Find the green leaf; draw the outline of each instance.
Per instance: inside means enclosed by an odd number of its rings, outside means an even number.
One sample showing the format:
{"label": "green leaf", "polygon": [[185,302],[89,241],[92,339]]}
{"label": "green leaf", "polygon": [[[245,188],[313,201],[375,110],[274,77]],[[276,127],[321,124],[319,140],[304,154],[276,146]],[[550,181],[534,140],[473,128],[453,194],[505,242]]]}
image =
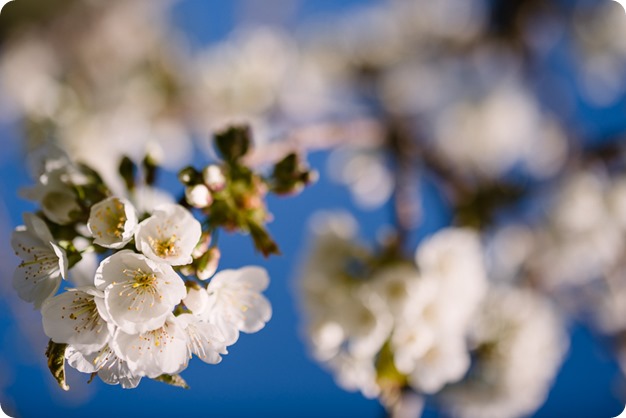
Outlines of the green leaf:
{"label": "green leaf", "polygon": [[231,126],[215,134],[215,141],[218,152],[227,162],[232,163],[236,162],[248,153],[251,147],[252,142],[251,137],[251,131],[248,125],[243,125],[239,126]]}
{"label": "green leaf", "polygon": [[143,173],[144,171],[145,183],[148,185],[153,185],[156,183],[159,172],[159,166],[156,160],[151,155],[147,155],[142,162]]}
{"label": "green leaf", "polygon": [[180,170],[178,174],[178,178],[180,182],[187,186],[194,185],[202,183],[202,174],[195,169],[193,166],[188,166]]}
{"label": "green leaf", "polygon": [[128,190],[132,190],[135,188],[135,184],[137,171],[137,167],[135,163],[128,157],[124,156],[121,161],[118,170]]}
{"label": "green leaf", "polygon": [[53,376],[59,385],[64,391],[68,391],[70,388],[67,384],[65,378],[65,352],[68,344],[58,344],[50,340],[45,354],[48,359],[48,366]]}
{"label": "green leaf", "polygon": [[294,153],[290,153],[275,165],[272,173],[271,180],[272,191],[277,194],[291,194],[300,192],[306,186],[316,181],[318,176],[317,172],[310,170],[302,160],[298,154]]}
{"label": "green leaf", "polygon": [[377,357],[376,364],[377,382],[382,389],[387,391],[392,390],[397,390],[406,386],[408,382],[407,376],[398,371],[395,365],[394,358],[394,354],[389,341],[387,341],[382,348]]}
{"label": "green leaf", "polygon": [[178,374],[174,375],[162,374],[164,375],[159,376],[153,379],[156,381],[162,382],[172,386],[179,387],[185,389],[189,389],[189,387],[185,380],[179,375]]}
{"label": "green leaf", "polygon": [[264,257],[268,257],[273,254],[276,255],[280,255],[281,253],[275,241],[271,237],[266,229],[262,226],[254,222],[250,221],[248,225],[249,230],[254,242],[256,249],[262,253]]}

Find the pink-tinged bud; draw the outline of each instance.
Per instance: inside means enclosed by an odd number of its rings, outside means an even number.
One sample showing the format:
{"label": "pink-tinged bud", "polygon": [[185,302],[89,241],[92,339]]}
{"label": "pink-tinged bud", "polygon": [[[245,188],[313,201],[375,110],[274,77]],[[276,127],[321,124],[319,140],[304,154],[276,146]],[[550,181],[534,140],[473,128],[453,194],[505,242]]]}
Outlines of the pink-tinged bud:
{"label": "pink-tinged bud", "polygon": [[212,196],[208,188],[204,185],[196,185],[185,188],[185,196],[188,203],[192,206],[196,208],[205,208],[211,205],[213,201]]}
{"label": "pink-tinged bud", "polygon": [[220,191],[225,187],[226,183],[226,179],[222,168],[217,165],[210,165],[205,167],[203,171],[203,180],[205,184],[210,190],[215,192]]}
{"label": "pink-tinged bud", "polygon": [[221,256],[221,252],[217,247],[213,247],[208,250],[202,257],[199,261],[197,269],[196,276],[201,280],[207,280],[213,276],[217,270]]}
{"label": "pink-tinged bud", "polygon": [[207,231],[204,231],[198,244],[193,251],[192,255],[194,259],[198,259],[208,251],[212,238],[211,233]]}

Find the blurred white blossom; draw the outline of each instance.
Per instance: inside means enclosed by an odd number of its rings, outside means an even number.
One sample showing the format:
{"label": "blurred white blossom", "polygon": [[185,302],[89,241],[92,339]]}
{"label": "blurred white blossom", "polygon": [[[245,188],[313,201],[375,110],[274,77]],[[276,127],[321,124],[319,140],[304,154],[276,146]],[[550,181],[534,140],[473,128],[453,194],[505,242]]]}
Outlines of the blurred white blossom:
{"label": "blurred white blossom", "polygon": [[474,362],[467,377],[460,383],[444,390],[441,400],[442,406],[460,418],[512,418],[526,416],[533,413],[544,401],[568,349],[568,338],[563,322],[548,300],[530,290],[500,287],[491,290],[472,328],[471,339],[474,346]]}

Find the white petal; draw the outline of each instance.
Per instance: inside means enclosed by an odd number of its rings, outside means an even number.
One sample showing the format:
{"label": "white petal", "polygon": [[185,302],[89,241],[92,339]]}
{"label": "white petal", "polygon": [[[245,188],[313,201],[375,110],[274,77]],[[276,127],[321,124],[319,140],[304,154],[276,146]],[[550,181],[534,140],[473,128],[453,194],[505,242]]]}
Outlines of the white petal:
{"label": "white petal", "polygon": [[112,341],[111,346],[116,354],[122,359],[127,362],[130,369],[136,375],[154,378],[164,374],[177,374],[187,366],[188,356],[187,340],[183,331],[176,323],[176,318],[171,316],[163,327],[156,330],[134,335],[125,333],[121,329],[117,331]]}
{"label": "white petal", "polygon": [[188,347],[189,351],[197,356],[204,362],[210,364],[217,364],[222,361],[221,354],[227,354],[226,346],[224,338],[218,327],[210,323],[201,321],[196,317],[190,314],[184,314],[177,317],[187,336],[188,342]]}
{"label": "white petal", "polygon": [[57,343],[71,344],[84,353],[89,353],[99,350],[107,343],[109,336],[107,324],[99,314],[94,300],[94,296],[80,290],[71,290],[47,300],[42,307],[42,315],[44,331],[47,336]]}
{"label": "white petal", "polygon": [[190,286],[187,290],[187,294],[183,300],[183,302],[190,311],[196,315],[201,315],[205,312],[209,305],[209,297],[206,289],[202,288],[197,289]]}
{"label": "white petal", "polygon": [[128,389],[137,387],[142,377],[133,374],[126,363],[117,356],[108,345],[99,351],[86,355],[69,345],[65,354],[67,362],[70,366],[84,373],[92,373],[97,372],[99,377],[106,383],[112,385],[120,384],[123,388]]}
{"label": "white petal", "polygon": [[246,333],[258,332],[272,316],[272,310],[270,302],[259,292],[267,287],[269,279],[265,270],[258,267],[247,267],[237,270],[226,270],[219,273],[212,279],[207,289],[211,306],[208,312],[208,318],[228,335],[227,329],[229,324]]}
{"label": "white petal", "polygon": [[94,253],[84,253],[81,260],[71,269],[70,278],[71,283],[76,287],[95,286],[94,280],[96,271],[99,265],[97,255]]}
{"label": "white petal", "polygon": [[53,241],[52,235],[49,229],[43,220],[37,216],[33,214],[29,213],[24,213],[24,219],[25,225],[27,230],[30,231],[42,241],[47,242]]}
{"label": "white petal", "polygon": [[135,234],[136,248],[151,259],[160,262],[165,262],[171,265],[185,265],[192,262],[192,252],[200,240],[202,231],[200,223],[196,220],[190,212],[180,205],[165,205],[158,208],[151,217],[140,223]]}
{"label": "white petal", "polygon": [[19,297],[23,300],[34,304],[35,309],[40,309],[43,303],[57,292],[60,286],[61,281],[61,277],[59,273],[52,273],[48,270],[39,270],[36,266],[20,264],[14,273],[12,285],[17,292]]}

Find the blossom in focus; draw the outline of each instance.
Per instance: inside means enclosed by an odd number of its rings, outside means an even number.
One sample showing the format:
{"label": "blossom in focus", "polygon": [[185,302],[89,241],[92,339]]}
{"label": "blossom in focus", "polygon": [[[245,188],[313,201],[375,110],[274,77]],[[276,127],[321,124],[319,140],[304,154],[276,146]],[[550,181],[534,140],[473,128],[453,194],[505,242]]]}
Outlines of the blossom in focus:
{"label": "blossom in focus", "polygon": [[107,324],[98,311],[96,299],[102,300],[102,292],[92,288],[85,288],[81,289],[71,289],[46,301],[41,309],[44,332],[52,341],[59,343],[70,344],[83,353],[89,354],[102,349],[109,339],[109,332]]}
{"label": "blossom in focus", "polygon": [[200,240],[202,231],[200,223],[194,218],[192,214],[180,205],[167,205],[157,208],[151,216],[139,224],[135,234],[135,238],[137,250],[141,252],[154,261],[167,263],[175,266],[188,264],[192,262],[192,252]]}
{"label": "blossom in focus", "polygon": [[140,382],[142,377],[134,374],[129,368],[127,363],[115,354],[108,344],[100,350],[90,354],[85,354],[70,345],[65,353],[65,357],[69,365],[79,371],[88,374],[97,373],[101,380],[110,385],[120,385],[126,389],[131,389],[137,387]]}
{"label": "blossom in focus", "polygon": [[94,243],[107,248],[118,249],[123,247],[133,238],[137,222],[137,215],[135,209],[129,201],[115,197],[111,197],[96,204],[91,208],[88,224],[89,230],[94,238]]}
{"label": "blossom in focus", "polygon": [[216,325],[224,335],[225,342],[228,346],[237,340],[239,331],[247,333],[254,333],[262,329],[272,316],[272,309],[268,300],[260,293],[268,287],[269,279],[267,272],[262,268],[254,266],[250,266],[234,270],[222,270],[212,278],[206,290],[209,296],[209,307],[205,312],[198,314],[204,319]]}
{"label": "blossom in focus", "polygon": [[159,328],[139,333],[126,333],[122,329],[118,329],[112,339],[110,345],[114,352],[119,358],[127,363],[129,369],[134,375],[155,378],[165,374],[177,374],[186,368],[189,359],[188,352],[187,339],[183,329],[177,318],[170,314]]}
{"label": "blossom in focus", "polygon": [[150,331],[163,326],[167,318],[178,303],[185,297],[186,293],[184,282],[168,264],[156,262],[142,255],[126,250],[117,253],[104,260],[99,267],[95,277],[95,286],[104,293],[102,302],[98,307],[101,315],[127,333],[132,334]]}
{"label": "blossom in focus", "polygon": [[36,309],[40,309],[44,301],[55,294],[60,286],[61,280],[67,276],[68,262],[65,251],[55,242],[45,222],[33,214],[24,214],[25,225],[17,227],[12,236],[11,244],[17,256],[22,259],[13,276],[13,286],[22,300],[34,303]]}
{"label": "blossom in focus", "polygon": [[201,319],[191,314],[183,314],[177,317],[177,319],[186,334],[189,357],[193,354],[197,356],[202,361],[209,364],[218,364],[222,360],[221,355],[227,354],[226,345],[223,335],[217,326]]}

